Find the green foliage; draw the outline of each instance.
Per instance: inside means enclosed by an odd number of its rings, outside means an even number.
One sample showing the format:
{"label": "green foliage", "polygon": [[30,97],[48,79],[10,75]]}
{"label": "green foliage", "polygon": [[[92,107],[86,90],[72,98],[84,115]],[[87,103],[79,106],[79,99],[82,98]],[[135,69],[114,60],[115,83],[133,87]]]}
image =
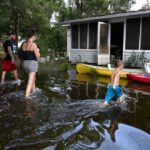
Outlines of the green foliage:
{"label": "green foliage", "polygon": [[59,26],[54,26],[56,27],[52,27],[49,32],[50,33],[49,38],[49,46],[51,49],[56,51],[57,52],[65,51],[66,49],[67,42],[66,39],[67,33],[66,28],[62,28]]}
{"label": "green foliage", "polygon": [[125,12],[129,11],[132,5],[136,3],[136,0],[109,0],[108,2],[109,4],[110,12],[113,13]]}
{"label": "green foliage", "polygon": [[142,10],[145,10],[150,9],[150,1],[148,0],[147,0],[145,4],[142,6]]}
{"label": "green foliage", "polygon": [[26,32],[28,29],[35,29],[37,32],[38,38],[37,43],[43,55],[47,53],[48,48],[50,48],[56,51],[61,51],[65,49],[66,41],[66,29],[63,28],[59,26],[51,27],[50,24],[50,20],[52,13],[59,10],[61,0],[10,0],[2,0],[0,3],[0,21],[1,19],[0,26],[0,37],[4,37],[10,30],[15,30],[22,38],[23,39],[25,38]]}
{"label": "green foliage", "polygon": [[90,16],[104,15],[109,14],[121,12],[127,12],[135,2],[135,0],[68,0],[68,7],[65,7],[65,5],[61,5],[62,9],[60,11],[60,18],[61,20],[65,20],[79,18]]}
{"label": "green foliage", "polygon": [[75,69],[74,65],[73,65],[68,62],[65,62],[60,65],[60,69],[63,71],[67,71],[70,70]]}
{"label": "green foliage", "polygon": [[37,43],[43,55],[46,55],[48,48],[58,52],[65,50],[66,50],[66,28],[64,28],[58,25],[56,25],[53,27],[50,26],[50,19],[53,12],[58,12],[59,14],[59,18],[58,16],[59,21],[63,21],[67,19],[81,18],[83,17],[97,15],[103,15],[112,13],[117,12],[128,11],[133,3],[136,1],[134,0],[68,0],[68,4],[66,5],[63,0],[1,0],[0,3],[0,37],[5,37],[3,36],[11,30],[16,30],[16,31],[23,39],[25,36],[26,30],[29,29],[35,29],[37,32],[38,38]]}
{"label": "green foliage", "polygon": [[90,70],[90,74],[95,80],[98,76],[99,78],[99,75],[96,70],[95,68],[91,68]]}
{"label": "green foliage", "polygon": [[145,63],[150,61],[150,60],[145,57],[145,53],[143,52],[140,54],[136,54],[138,53],[133,52],[129,58],[125,61],[125,67],[130,68],[143,68]]}
{"label": "green foliage", "polygon": [[5,28],[3,28],[0,30],[6,29],[7,31],[12,30],[16,30],[19,34],[19,32],[30,28],[34,28],[38,31],[43,31],[43,27],[45,29],[48,25],[49,27],[49,19],[52,13],[52,11],[48,11],[53,7],[53,3],[51,2],[39,0],[6,0],[2,0],[0,4],[1,12],[0,18],[5,18],[1,24],[5,25]]}

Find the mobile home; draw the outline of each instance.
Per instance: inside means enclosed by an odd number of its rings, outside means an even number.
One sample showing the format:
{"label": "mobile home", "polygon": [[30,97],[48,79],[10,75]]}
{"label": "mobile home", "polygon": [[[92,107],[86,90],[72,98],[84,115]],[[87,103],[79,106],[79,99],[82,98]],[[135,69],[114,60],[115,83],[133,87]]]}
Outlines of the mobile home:
{"label": "mobile home", "polygon": [[67,26],[67,51],[70,61],[75,62],[81,61],[82,62],[91,63],[101,65],[105,64],[110,63],[111,58],[115,57],[120,59],[125,60],[130,56],[133,51],[139,54],[144,51],[147,58],[150,58],[150,10],[142,10],[144,11],[129,12],[125,13],[113,14],[104,16],[90,17],[81,19],[71,20],[66,21],[62,22],[62,25]]}

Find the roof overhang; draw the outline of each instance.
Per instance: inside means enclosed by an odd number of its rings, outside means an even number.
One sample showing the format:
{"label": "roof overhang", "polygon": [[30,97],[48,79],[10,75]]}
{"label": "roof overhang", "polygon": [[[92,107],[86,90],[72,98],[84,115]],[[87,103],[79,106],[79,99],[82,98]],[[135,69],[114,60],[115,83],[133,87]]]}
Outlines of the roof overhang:
{"label": "roof overhang", "polygon": [[100,16],[90,17],[79,19],[65,21],[60,23],[60,24],[64,26],[64,25],[68,25],[78,23],[87,22],[102,21],[109,21],[111,19],[121,18],[125,17],[123,18],[132,17],[147,15],[150,16],[150,10],[139,10],[141,11],[136,11],[121,13],[108,15]]}

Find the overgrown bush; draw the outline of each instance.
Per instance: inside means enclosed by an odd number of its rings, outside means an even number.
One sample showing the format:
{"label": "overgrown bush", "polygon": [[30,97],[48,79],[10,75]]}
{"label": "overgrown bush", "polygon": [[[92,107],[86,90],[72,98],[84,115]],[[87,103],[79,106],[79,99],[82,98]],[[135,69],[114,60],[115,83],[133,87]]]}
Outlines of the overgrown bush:
{"label": "overgrown bush", "polygon": [[128,60],[127,58],[125,62],[125,67],[130,68],[143,68],[145,63],[150,61],[149,59],[145,57],[145,52],[140,53],[142,54],[138,54],[134,52],[133,52],[129,58],[128,56]]}
{"label": "overgrown bush", "polygon": [[63,71],[67,71],[75,68],[74,67],[72,64],[71,64],[67,62],[62,64],[61,63],[60,69]]}

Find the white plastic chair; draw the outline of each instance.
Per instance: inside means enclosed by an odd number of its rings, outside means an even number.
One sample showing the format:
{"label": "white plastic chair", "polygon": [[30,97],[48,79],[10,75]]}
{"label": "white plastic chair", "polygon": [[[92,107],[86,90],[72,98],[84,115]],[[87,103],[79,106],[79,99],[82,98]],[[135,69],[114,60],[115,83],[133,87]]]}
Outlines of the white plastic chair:
{"label": "white plastic chair", "polygon": [[112,70],[111,64],[109,64],[107,65],[109,70]]}
{"label": "white plastic chair", "polygon": [[144,68],[146,73],[150,73],[150,63],[145,63]]}

